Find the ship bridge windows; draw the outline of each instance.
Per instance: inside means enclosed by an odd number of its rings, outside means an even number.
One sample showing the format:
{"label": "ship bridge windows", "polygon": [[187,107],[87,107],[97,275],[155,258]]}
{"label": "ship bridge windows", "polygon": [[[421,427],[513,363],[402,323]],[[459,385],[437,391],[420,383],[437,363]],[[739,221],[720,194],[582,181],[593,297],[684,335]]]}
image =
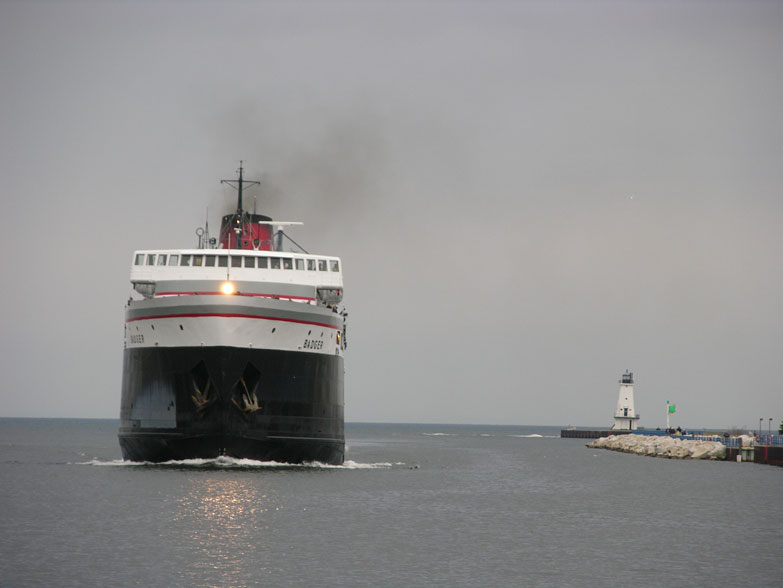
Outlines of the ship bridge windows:
{"label": "ship bridge windows", "polygon": [[133,266],[206,267],[261,269],[331,272],[338,273],[340,269],[340,260],[327,258],[321,259],[316,258],[248,255],[214,254],[162,253],[138,252],[134,254]]}

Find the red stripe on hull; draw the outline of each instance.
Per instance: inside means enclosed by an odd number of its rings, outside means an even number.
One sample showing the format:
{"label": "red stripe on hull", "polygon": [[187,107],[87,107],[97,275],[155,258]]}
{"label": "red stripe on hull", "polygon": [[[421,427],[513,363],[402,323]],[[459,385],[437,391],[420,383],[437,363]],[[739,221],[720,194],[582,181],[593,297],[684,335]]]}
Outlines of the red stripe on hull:
{"label": "red stripe on hull", "polygon": [[[272,294],[261,294],[236,292],[232,296],[242,296],[257,297],[272,298],[296,300],[302,300],[313,301],[316,299],[312,297],[307,297]],[[154,297],[169,296],[181,295],[185,296],[200,295],[226,295],[222,292],[162,292],[154,294]]]}
{"label": "red stripe on hull", "polygon": [[285,322],[301,324],[306,324],[339,330],[339,327],[323,323],[302,320],[274,317],[233,313],[179,313],[173,314],[149,316],[126,319],[126,323],[143,320],[149,320],[175,318],[217,317],[230,318],[243,318],[258,319]]}

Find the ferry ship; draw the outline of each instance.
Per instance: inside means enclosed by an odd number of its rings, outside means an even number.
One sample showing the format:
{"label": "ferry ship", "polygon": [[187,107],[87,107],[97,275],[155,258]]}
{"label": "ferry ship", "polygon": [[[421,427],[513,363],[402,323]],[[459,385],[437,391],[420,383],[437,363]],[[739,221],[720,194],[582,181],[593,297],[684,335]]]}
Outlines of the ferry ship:
{"label": "ferry ship", "polygon": [[[344,360],[347,313],[340,307],[343,297],[342,263],[338,257],[308,254],[283,232],[288,224],[243,209],[243,189],[260,183],[244,179],[241,161],[237,180],[222,180],[237,191],[237,211],[222,217],[219,238],[210,237],[208,225],[196,231],[200,241],[196,249],[140,250],[133,253],[130,277],[133,290],[126,307],[119,442],[124,460],[157,462],[224,456],[291,463],[314,462],[341,464],[344,459]],[[284,251],[288,241],[300,251]]]}

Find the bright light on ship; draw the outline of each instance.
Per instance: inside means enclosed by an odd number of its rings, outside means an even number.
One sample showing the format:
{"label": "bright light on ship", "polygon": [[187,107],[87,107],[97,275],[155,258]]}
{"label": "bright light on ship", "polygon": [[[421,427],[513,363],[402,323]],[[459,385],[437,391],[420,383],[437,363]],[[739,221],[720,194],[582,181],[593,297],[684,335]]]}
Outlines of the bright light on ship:
{"label": "bright light on ship", "polygon": [[222,293],[226,295],[230,295],[234,294],[235,291],[234,286],[231,282],[226,282],[221,285],[221,289]]}

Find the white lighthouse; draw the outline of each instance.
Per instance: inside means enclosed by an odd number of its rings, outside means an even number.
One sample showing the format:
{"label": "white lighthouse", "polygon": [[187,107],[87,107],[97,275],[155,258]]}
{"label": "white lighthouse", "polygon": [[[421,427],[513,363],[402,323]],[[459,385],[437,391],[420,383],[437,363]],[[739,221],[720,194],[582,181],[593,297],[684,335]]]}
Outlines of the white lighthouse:
{"label": "white lighthouse", "polygon": [[626,370],[626,373],[621,376],[617,409],[614,416],[614,424],[611,430],[626,431],[632,431],[637,428],[636,423],[640,417],[635,411],[634,406],[633,383],[633,373]]}

